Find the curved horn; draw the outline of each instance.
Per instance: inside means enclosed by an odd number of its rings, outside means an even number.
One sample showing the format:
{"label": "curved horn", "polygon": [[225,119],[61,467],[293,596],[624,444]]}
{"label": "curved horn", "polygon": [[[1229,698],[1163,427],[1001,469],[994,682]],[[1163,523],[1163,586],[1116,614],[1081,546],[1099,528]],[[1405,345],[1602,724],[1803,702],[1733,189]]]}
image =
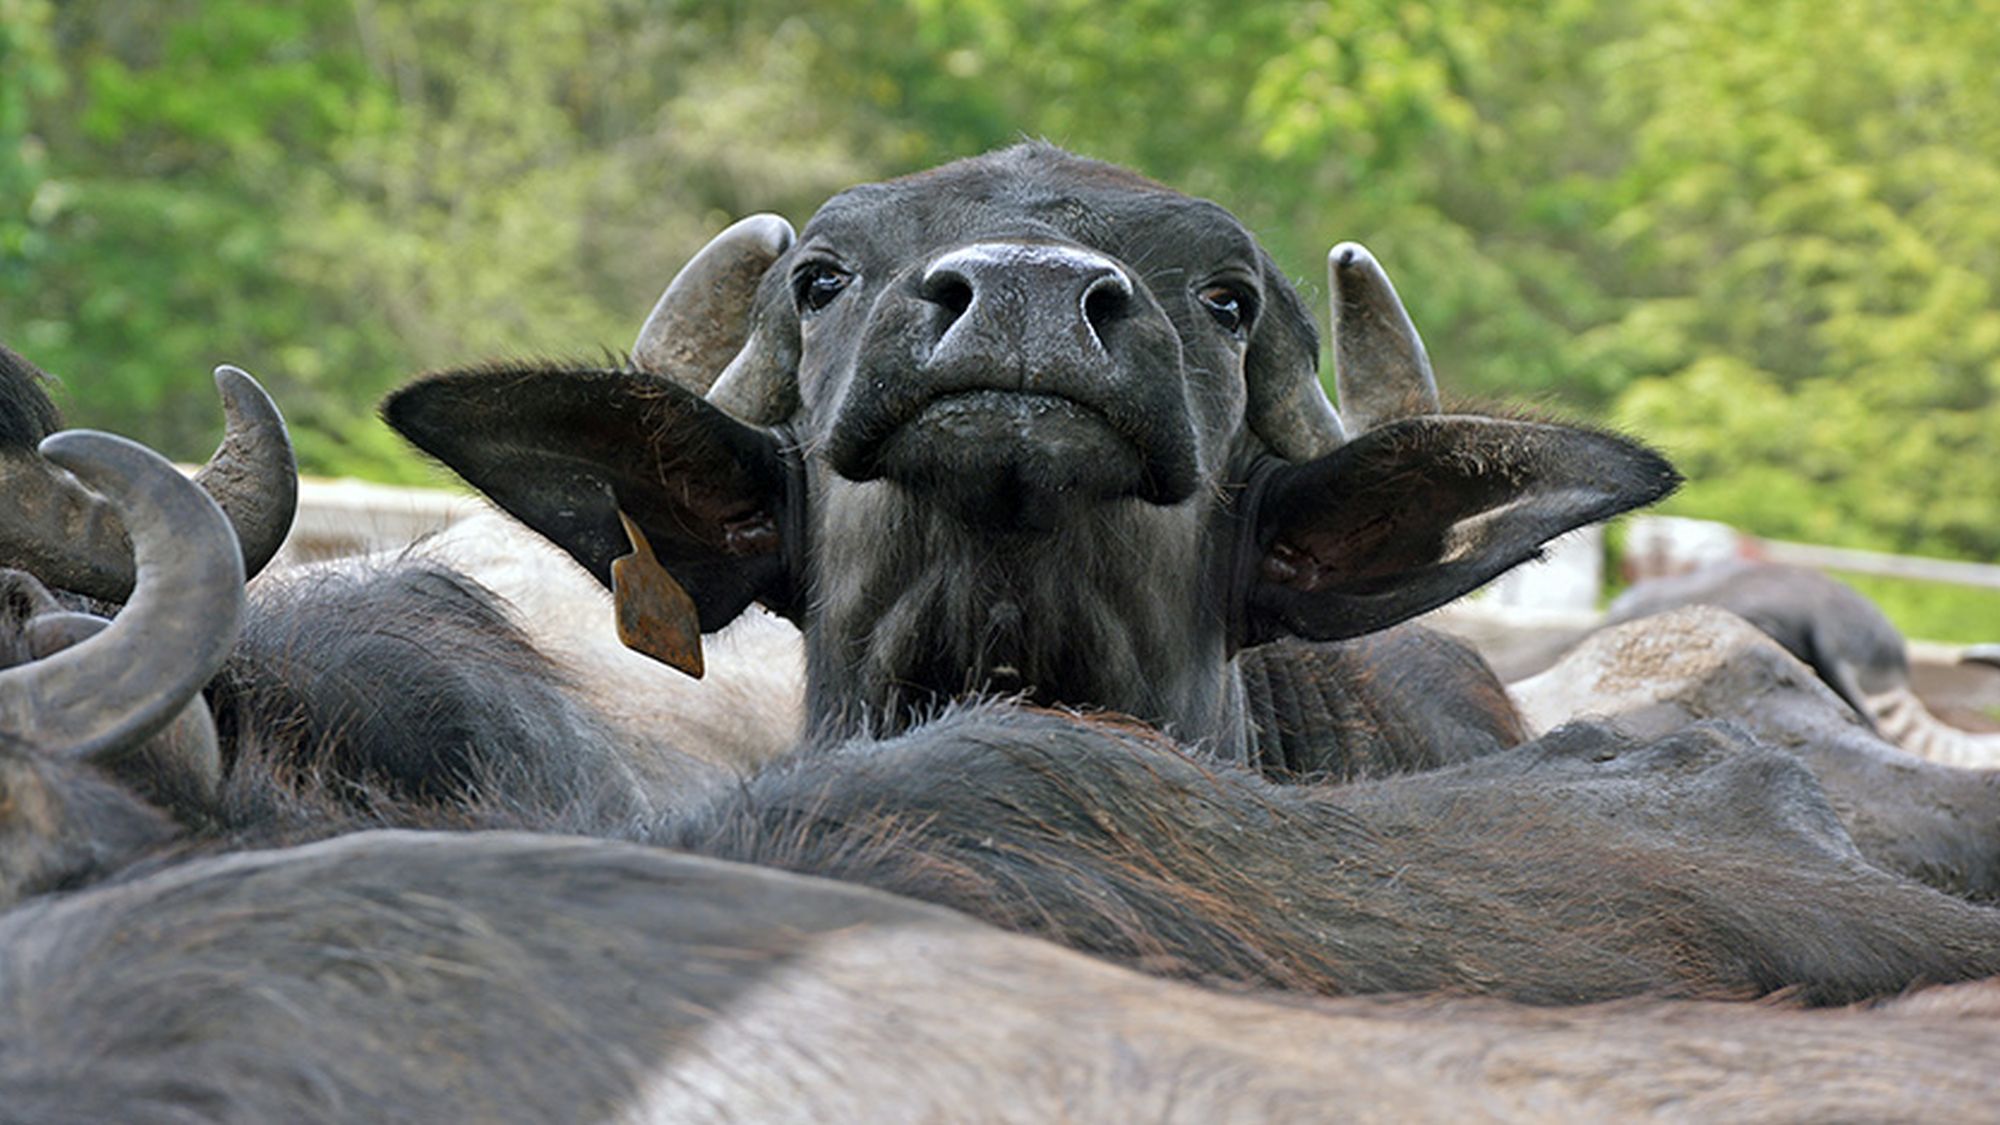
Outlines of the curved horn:
{"label": "curved horn", "polygon": [[1251,380],[1248,385],[1249,399],[1246,409],[1250,426],[1279,456],[1299,464],[1330,454],[1344,445],[1345,435],[1341,420],[1312,372],[1313,363],[1300,361],[1307,373],[1304,378],[1276,376]]}
{"label": "curved horn", "polygon": [[225,364],[214,369],[214,380],[223,403],[226,421],[224,438],[206,465],[194,475],[194,481],[212,496],[227,515],[240,544],[246,576],[255,576],[274,557],[290,531],[296,515],[298,492],[296,461],[284,419],[272,399],[255,379],[239,368]]}
{"label": "curved horn", "polygon": [[722,411],[750,424],[774,425],[784,421],[797,409],[799,402],[796,375],[798,360],[796,339],[790,334],[772,330],[760,321],[753,326],[748,340],[708,392],[707,400]]}
{"label": "curved horn", "polygon": [[1344,242],[1331,249],[1328,262],[1339,410],[1349,434],[1359,434],[1399,418],[1440,412],[1440,401],[1435,380],[1424,346],[1391,281],[1371,253],[1358,242]]}
{"label": "curved horn", "polygon": [[[47,584],[108,602],[122,602],[131,594],[134,580],[132,549],[115,509],[31,450],[0,449],[0,564],[31,572]],[[246,574],[255,574],[272,558],[290,530],[297,504],[297,471],[285,424],[275,404],[253,378],[233,366],[218,367],[214,376],[225,410],[226,432],[212,459],[194,477],[223,507],[239,536]]]}
{"label": "curved horn", "polygon": [[1271,307],[1255,318],[1243,361],[1245,420],[1249,429],[1273,454],[1295,463],[1309,462],[1337,451],[1346,441],[1341,421],[1319,379],[1319,341],[1310,312],[1274,262],[1260,252],[1258,261],[1270,287]]}
{"label": "curved horn", "polygon": [[744,345],[749,325],[748,311],[758,284],[767,268],[791,246],[796,235],[788,221],[774,214],[759,214],[737,221],[715,237],[674,276],[647,319],[632,349],[632,362],[641,370],[663,375],[699,394],[705,394]]}
{"label": "curved horn", "polygon": [[131,746],[154,735],[172,721],[219,668],[234,642],[244,606],[242,559],[232,529],[217,504],[157,454],[126,439],[92,431],[66,431],[43,440],[40,453],[106,496],[131,530],[137,579],[129,602],[111,625],[89,638],[28,665],[0,671],[0,743],[87,759]]}

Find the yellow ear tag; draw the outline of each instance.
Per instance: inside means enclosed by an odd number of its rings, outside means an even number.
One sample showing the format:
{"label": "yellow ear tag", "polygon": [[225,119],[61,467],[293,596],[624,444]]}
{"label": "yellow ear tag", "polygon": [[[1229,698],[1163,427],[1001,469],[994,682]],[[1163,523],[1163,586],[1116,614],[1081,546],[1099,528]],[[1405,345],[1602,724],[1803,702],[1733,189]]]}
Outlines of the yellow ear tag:
{"label": "yellow ear tag", "polygon": [[618,513],[625,532],[634,549],[631,554],[612,561],[612,586],[619,638],[625,646],[698,679],[704,675],[699,614],[691,598],[659,563],[641,529],[622,512]]}

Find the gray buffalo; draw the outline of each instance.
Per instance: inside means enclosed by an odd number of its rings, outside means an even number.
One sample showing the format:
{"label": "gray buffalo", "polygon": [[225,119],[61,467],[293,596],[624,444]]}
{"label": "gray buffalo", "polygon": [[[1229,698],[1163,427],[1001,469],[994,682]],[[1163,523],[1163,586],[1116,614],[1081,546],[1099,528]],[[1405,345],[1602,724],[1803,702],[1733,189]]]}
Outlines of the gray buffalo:
{"label": "gray buffalo", "polygon": [[1864,1009],[1800,1010],[1793,1005],[1654,1000],[1555,1010],[1461,997],[1305,1001],[1217,991],[1131,972],[931,906],[817,879],[630,845],[541,835],[364,833],[310,846],[201,860],[118,885],[40,901],[0,917],[0,1114],[7,1122],[636,1122],[889,1120],[1146,1121],[1979,1120],[2000,1100],[2000,983],[1943,987]]}

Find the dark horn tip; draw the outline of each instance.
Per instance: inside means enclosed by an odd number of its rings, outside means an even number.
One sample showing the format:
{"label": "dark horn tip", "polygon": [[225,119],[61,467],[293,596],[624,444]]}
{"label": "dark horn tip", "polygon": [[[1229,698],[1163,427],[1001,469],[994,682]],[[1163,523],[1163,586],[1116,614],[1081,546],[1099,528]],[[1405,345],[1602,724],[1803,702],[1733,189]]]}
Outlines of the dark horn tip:
{"label": "dark horn tip", "polygon": [[1376,264],[1374,257],[1362,244],[1352,241],[1345,241],[1333,247],[1329,254],[1330,264],[1338,271],[1347,272],[1357,268]]}
{"label": "dark horn tip", "polygon": [[223,442],[195,479],[222,504],[238,534],[247,573],[254,576],[276,555],[290,531],[296,515],[298,489],[296,459],[283,416],[273,399],[255,378],[237,366],[225,364],[214,368],[214,381],[223,404],[226,422]]}
{"label": "dark horn tip", "polygon": [[273,427],[281,434],[285,433],[282,414],[269,394],[254,377],[235,365],[223,364],[214,368],[213,377],[227,417],[233,421],[240,419],[256,427]]}

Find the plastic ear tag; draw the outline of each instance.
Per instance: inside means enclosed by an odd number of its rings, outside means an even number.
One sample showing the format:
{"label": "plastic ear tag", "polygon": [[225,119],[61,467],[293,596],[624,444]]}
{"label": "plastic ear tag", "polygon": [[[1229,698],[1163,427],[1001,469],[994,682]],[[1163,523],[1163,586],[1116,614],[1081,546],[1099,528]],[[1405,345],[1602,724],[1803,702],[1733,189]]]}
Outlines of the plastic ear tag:
{"label": "plastic ear tag", "polygon": [[619,639],[625,646],[698,679],[704,675],[699,614],[691,598],[658,561],[641,529],[621,511],[619,515],[625,532],[634,549],[632,554],[614,560],[611,565],[612,586]]}

